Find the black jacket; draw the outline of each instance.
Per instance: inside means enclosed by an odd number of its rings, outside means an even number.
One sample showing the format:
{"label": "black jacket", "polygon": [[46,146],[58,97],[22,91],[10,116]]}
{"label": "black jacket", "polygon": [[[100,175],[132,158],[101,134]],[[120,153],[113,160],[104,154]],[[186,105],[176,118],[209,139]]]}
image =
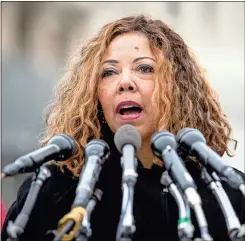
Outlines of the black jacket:
{"label": "black jacket", "polygon": [[[145,169],[139,161],[138,168],[138,178],[135,190],[134,205],[134,214],[136,225],[136,232],[132,241],[178,241],[177,231],[178,209],[175,201],[169,192],[163,192],[163,187],[159,180],[164,169],[154,164],[151,169]],[[30,219],[24,233],[19,240],[24,241],[53,240],[44,236],[46,232],[57,228],[57,223],[65,214],[69,212],[75,196],[75,191],[79,180],[75,178],[67,171],[63,174],[56,165],[49,165],[52,176],[44,185],[34,208]],[[122,197],[121,180],[122,173],[119,160],[112,157],[104,164],[98,185],[103,191],[103,199],[97,204],[92,216],[92,236],[91,241],[114,241],[121,211],[121,201]],[[200,170],[196,164],[191,161],[186,161],[186,166],[196,183],[202,200],[203,207],[209,226],[209,230],[211,235],[215,241],[228,241],[226,225],[224,217],[214,196],[205,186],[200,180]],[[19,189],[16,200],[9,209],[2,231],[2,240],[7,240],[6,228],[9,220],[15,220],[24,203],[30,187],[31,177],[28,177]],[[222,183],[241,222],[245,223],[245,203],[240,191],[232,190],[226,183]],[[200,236],[199,231],[195,217],[192,212],[192,221],[195,226],[195,237]],[[239,172],[243,177],[245,180],[245,175]]]}

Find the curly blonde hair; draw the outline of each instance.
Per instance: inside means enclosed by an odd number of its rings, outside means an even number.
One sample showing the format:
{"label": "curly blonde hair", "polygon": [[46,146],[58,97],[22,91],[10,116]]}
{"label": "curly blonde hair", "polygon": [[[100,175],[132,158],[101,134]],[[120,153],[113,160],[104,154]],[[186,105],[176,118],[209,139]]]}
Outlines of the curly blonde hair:
{"label": "curly blonde hair", "polygon": [[84,148],[90,138],[101,138],[101,122],[99,116],[99,102],[97,94],[98,82],[100,78],[100,67],[102,58],[108,46],[115,37],[122,34],[132,32],[138,32],[144,34],[149,40],[150,46],[158,61],[157,73],[155,79],[156,85],[152,99],[153,103],[158,110],[158,123],[156,129],[161,130],[165,129],[175,134],[181,129],[187,127],[197,128],[203,133],[209,146],[222,156],[226,152],[231,156],[228,146],[231,133],[231,127],[223,113],[216,94],[206,79],[203,71],[198,64],[185,43],[181,37],[160,20],[153,20],[140,14],[140,16],[136,16],[126,17],[105,25],[95,37],[77,51],[72,58],[66,75],[57,84],[51,104],[48,106],[46,116],[46,130],[40,141],[41,145],[46,145],[50,138],[59,133],[64,133],[72,136],[77,142],[78,149],[74,157],[58,164],[63,170],[64,164],[75,176],[78,175],[83,165],[84,160],[83,153]]}

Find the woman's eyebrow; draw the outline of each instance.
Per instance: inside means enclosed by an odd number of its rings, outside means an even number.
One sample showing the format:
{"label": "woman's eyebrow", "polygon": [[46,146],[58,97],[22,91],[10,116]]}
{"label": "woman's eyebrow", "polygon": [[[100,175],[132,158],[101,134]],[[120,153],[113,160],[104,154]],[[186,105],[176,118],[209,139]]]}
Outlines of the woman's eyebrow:
{"label": "woman's eyebrow", "polygon": [[156,60],[150,57],[137,57],[139,58],[135,58],[133,61],[133,63],[134,63],[140,60],[145,59],[150,59],[154,61],[155,63],[156,61]]}
{"label": "woman's eyebrow", "polygon": [[118,64],[119,62],[119,61],[112,59],[107,59],[109,60],[105,60],[102,64],[109,63],[114,64]]}
{"label": "woman's eyebrow", "polygon": [[[139,58],[135,58],[133,61],[133,63],[134,63],[143,59],[150,59],[154,61],[155,63],[156,61],[156,60],[150,57],[137,57]],[[109,63],[114,64],[118,64],[119,62],[119,61],[112,59],[107,59],[109,60],[105,60],[102,64]]]}

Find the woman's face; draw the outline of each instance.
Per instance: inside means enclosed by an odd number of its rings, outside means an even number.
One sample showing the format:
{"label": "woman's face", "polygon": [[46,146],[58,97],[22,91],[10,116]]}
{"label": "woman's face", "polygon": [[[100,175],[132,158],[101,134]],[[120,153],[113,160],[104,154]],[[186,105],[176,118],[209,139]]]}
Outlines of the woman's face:
{"label": "woman's face", "polygon": [[101,77],[99,81],[98,90],[98,96],[103,110],[104,116],[111,130],[115,133],[116,131],[121,125],[128,124],[134,125],[140,133],[143,139],[149,139],[155,130],[153,130],[154,112],[159,110],[153,110],[152,105],[152,96],[154,88],[154,71],[156,67],[156,60],[150,48],[149,41],[143,34],[137,33],[128,33],[126,34],[120,35],[111,42],[103,58],[102,63]]}

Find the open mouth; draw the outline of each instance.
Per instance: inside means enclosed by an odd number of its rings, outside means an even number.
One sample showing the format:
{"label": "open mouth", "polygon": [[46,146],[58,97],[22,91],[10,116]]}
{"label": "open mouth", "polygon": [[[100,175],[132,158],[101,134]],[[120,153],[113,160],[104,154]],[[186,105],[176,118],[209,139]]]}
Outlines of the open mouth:
{"label": "open mouth", "polygon": [[125,115],[123,116],[130,115],[136,115],[142,112],[142,109],[140,107],[130,106],[125,106],[121,108],[119,112],[120,114],[121,115]]}
{"label": "open mouth", "polygon": [[128,121],[140,118],[142,114],[143,110],[143,107],[142,109],[141,105],[134,101],[123,101],[117,106],[116,111],[119,115],[119,118],[123,120]]}
{"label": "open mouth", "polygon": [[118,104],[116,108],[116,112],[119,116],[120,119],[125,120],[132,120],[140,118],[142,114],[143,110],[142,106],[138,103],[134,101],[130,100],[126,100],[128,101],[123,101]]}

